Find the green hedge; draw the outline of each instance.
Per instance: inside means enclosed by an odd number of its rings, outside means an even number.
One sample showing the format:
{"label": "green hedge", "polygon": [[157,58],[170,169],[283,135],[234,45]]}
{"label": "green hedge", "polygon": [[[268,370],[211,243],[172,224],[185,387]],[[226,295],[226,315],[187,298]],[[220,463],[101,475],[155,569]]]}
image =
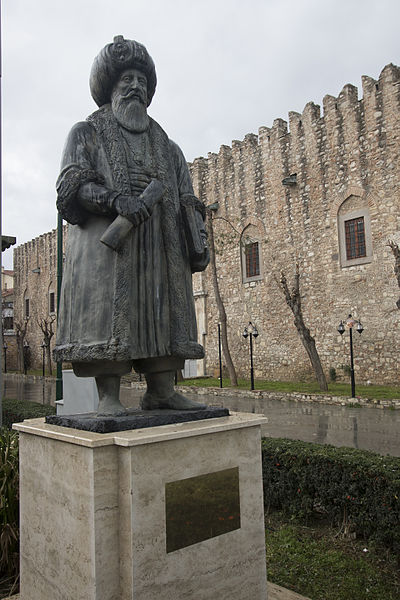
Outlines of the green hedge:
{"label": "green hedge", "polygon": [[343,526],[365,539],[373,539],[395,550],[400,552],[400,458],[385,456],[366,451],[283,439],[263,438],[262,446],[264,498],[265,506],[280,509],[294,516],[305,518],[317,513],[325,515],[336,526]]}
{"label": "green hedge", "polygon": [[3,408],[3,426],[11,429],[13,423],[24,421],[22,420],[42,417],[48,415],[55,414],[56,410],[54,406],[44,405],[29,401],[3,398],[2,404]]}
{"label": "green hedge", "polygon": [[11,578],[11,583],[18,577],[19,567],[19,469],[18,461],[19,453],[18,434],[5,428],[0,428],[0,550],[0,579]]}
{"label": "green hedge", "polygon": [[3,412],[3,426],[0,430],[0,553],[0,580],[7,580],[11,587],[16,584],[19,574],[19,469],[18,458],[19,454],[18,433],[10,430],[13,423],[22,421],[26,419],[42,417],[55,412],[55,407],[27,401],[4,398],[2,402]]}

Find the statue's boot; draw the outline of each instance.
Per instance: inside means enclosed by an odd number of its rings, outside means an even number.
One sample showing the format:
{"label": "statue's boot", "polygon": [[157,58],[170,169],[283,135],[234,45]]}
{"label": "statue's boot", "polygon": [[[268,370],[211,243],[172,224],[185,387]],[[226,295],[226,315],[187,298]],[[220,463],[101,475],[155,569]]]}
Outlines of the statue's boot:
{"label": "statue's boot", "polygon": [[199,403],[187,398],[174,390],[175,371],[165,371],[160,372],[145,373],[147,385],[147,389],[141,401],[141,408],[144,410],[167,409],[180,410],[202,410],[208,407],[204,404]]}
{"label": "statue's boot", "polygon": [[120,389],[120,380],[122,375],[129,373],[132,367],[132,361],[113,361],[104,359],[96,361],[86,362],[73,362],[72,365],[74,372],[77,377],[94,377],[96,382],[99,398],[99,404],[97,412],[97,416],[108,415],[113,415],[118,416],[126,414],[126,410],[119,401]]}
{"label": "statue's boot", "polygon": [[126,414],[126,410],[119,401],[120,385],[120,381],[121,377],[118,375],[107,375],[103,376],[96,376],[95,379],[99,397],[99,403],[97,411],[97,416],[110,415],[119,416]]}

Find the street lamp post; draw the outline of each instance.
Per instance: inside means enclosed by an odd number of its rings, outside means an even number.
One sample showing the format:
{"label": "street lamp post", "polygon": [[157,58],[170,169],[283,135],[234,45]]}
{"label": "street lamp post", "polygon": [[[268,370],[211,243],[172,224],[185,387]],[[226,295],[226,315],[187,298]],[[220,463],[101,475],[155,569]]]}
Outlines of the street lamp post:
{"label": "street lamp post", "polygon": [[344,324],[341,320],[338,327],[338,331],[342,336],[345,331],[346,327],[349,329],[350,347],[350,363],[351,385],[351,390],[352,398],[355,398],[355,387],[354,364],[353,341],[352,331],[354,326],[357,325],[356,330],[360,335],[363,331],[363,327],[361,321],[354,319],[350,313]]}
{"label": "street lamp post", "polygon": [[4,353],[4,373],[7,373],[7,349],[8,347],[6,342],[5,341],[3,345]]}
{"label": "street lamp post", "polygon": [[221,327],[219,322],[218,325],[218,340],[219,360],[219,385],[221,389],[223,387],[222,374],[222,362],[221,343]]}
{"label": "street lamp post", "polygon": [[45,377],[45,351],[46,345],[44,341],[43,341],[41,345],[42,351],[42,376]]}
{"label": "street lamp post", "polygon": [[250,369],[251,385],[250,389],[253,390],[255,389],[254,384],[254,376],[253,353],[253,337],[256,338],[259,334],[257,329],[255,325],[250,321],[246,328],[245,326],[242,336],[245,338],[249,337],[250,347]]}

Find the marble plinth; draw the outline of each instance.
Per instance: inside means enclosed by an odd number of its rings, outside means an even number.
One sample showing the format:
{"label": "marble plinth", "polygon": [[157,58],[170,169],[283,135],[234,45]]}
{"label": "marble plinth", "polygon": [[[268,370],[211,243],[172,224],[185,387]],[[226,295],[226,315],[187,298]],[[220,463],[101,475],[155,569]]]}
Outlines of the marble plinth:
{"label": "marble plinth", "polygon": [[[20,466],[21,600],[261,600],[266,598],[265,541],[261,463],[260,426],[266,421],[262,416],[234,413],[227,417],[128,431],[101,434],[46,424],[41,418],[14,425],[20,433]],[[174,539],[177,531],[182,533],[181,539]],[[204,509],[198,508],[205,499]],[[229,524],[221,528],[226,518]]]}

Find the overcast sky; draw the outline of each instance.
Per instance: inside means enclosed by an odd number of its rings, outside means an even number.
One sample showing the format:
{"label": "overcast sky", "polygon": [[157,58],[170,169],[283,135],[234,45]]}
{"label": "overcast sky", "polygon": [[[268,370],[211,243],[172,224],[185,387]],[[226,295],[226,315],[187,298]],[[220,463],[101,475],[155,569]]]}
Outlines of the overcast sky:
{"label": "overcast sky", "polygon": [[[56,227],[55,189],[62,149],[69,128],[97,108],[89,93],[88,78],[93,59],[103,46],[119,34],[144,44],[155,61],[158,79],[157,91],[148,112],[182,148],[188,161],[218,151],[220,147],[272,123],[275,118],[286,118],[289,110],[301,112],[308,101],[320,104],[325,94],[338,95],[346,82],[358,86],[360,95],[362,74],[377,78],[386,63],[400,64],[400,0],[236,0],[9,0],[3,0],[2,15],[3,175],[3,234],[16,236],[18,245]],[[12,249],[2,255],[5,268],[12,268]]]}

